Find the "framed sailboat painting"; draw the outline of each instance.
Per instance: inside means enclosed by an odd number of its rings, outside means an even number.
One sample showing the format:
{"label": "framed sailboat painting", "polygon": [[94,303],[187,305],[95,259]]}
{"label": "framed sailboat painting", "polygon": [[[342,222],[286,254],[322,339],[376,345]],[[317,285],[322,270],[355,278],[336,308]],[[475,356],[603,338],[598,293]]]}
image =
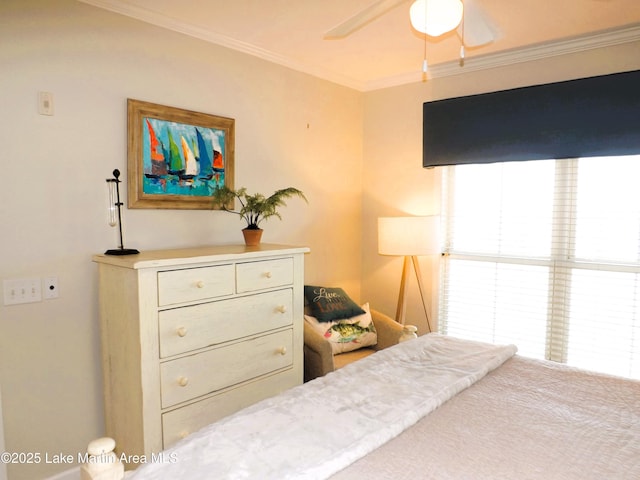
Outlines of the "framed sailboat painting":
{"label": "framed sailboat painting", "polygon": [[234,175],[234,119],[128,99],[128,208],[180,209],[212,209],[211,197],[215,190],[225,185],[233,189]]}

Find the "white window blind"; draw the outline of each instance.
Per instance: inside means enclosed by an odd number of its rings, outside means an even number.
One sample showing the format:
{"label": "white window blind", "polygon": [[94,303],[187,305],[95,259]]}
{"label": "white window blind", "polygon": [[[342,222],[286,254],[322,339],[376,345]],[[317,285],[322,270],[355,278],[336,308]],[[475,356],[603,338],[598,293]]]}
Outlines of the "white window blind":
{"label": "white window blind", "polygon": [[443,167],[443,215],[445,239],[440,305],[440,332],[489,342],[517,344],[522,355],[553,360],[597,371],[640,379],[640,181],[640,156],[501,163]]}

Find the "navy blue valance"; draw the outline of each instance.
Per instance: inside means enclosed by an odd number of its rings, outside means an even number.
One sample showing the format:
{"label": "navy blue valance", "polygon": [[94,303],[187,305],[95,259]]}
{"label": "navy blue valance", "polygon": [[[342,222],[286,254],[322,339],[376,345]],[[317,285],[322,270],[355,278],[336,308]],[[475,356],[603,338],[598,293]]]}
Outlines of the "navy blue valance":
{"label": "navy blue valance", "polygon": [[423,167],[429,167],[444,165],[597,156],[640,154],[640,70],[581,79],[429,102],[423,104]]}

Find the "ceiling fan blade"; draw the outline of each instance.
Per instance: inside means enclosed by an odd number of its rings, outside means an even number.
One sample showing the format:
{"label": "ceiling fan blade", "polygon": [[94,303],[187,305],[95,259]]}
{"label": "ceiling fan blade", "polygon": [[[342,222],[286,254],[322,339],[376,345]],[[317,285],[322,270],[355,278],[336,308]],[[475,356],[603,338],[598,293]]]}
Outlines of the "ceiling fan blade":
{"label": "ceiling fan blade", "polygon": [[469,47],[476,47],[488,44],[492,42],[498,38],[499,32],[492,22],[484,9],[477,4],[474,0],[464,0],[464,23],[457,27],[457,34],[462,37],[464,32],[464,44]]}
{"label": "ceiling fan blade", "polygon": [[343,38],[363,27],[384,14],[388,11],[400,4],[408,0],[380,0],[366,8],[325,33],[324,39],[338,39]]}

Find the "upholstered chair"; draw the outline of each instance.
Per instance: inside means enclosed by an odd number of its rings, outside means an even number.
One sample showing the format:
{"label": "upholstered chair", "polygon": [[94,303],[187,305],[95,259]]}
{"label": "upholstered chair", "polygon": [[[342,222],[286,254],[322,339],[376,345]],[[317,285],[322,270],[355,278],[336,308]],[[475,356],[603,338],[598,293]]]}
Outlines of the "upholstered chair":
{"label": "upholstered chair", "polygon": [[403,326],[381,312],[371,309],[371,316],[377,335],[377,344],[334,355],[332,347],[329,341],[306,321],[304,325],[304,378],[305,382],[333,371],[347,364],[365,357],[385,348],[397,344],[403,333]]}

